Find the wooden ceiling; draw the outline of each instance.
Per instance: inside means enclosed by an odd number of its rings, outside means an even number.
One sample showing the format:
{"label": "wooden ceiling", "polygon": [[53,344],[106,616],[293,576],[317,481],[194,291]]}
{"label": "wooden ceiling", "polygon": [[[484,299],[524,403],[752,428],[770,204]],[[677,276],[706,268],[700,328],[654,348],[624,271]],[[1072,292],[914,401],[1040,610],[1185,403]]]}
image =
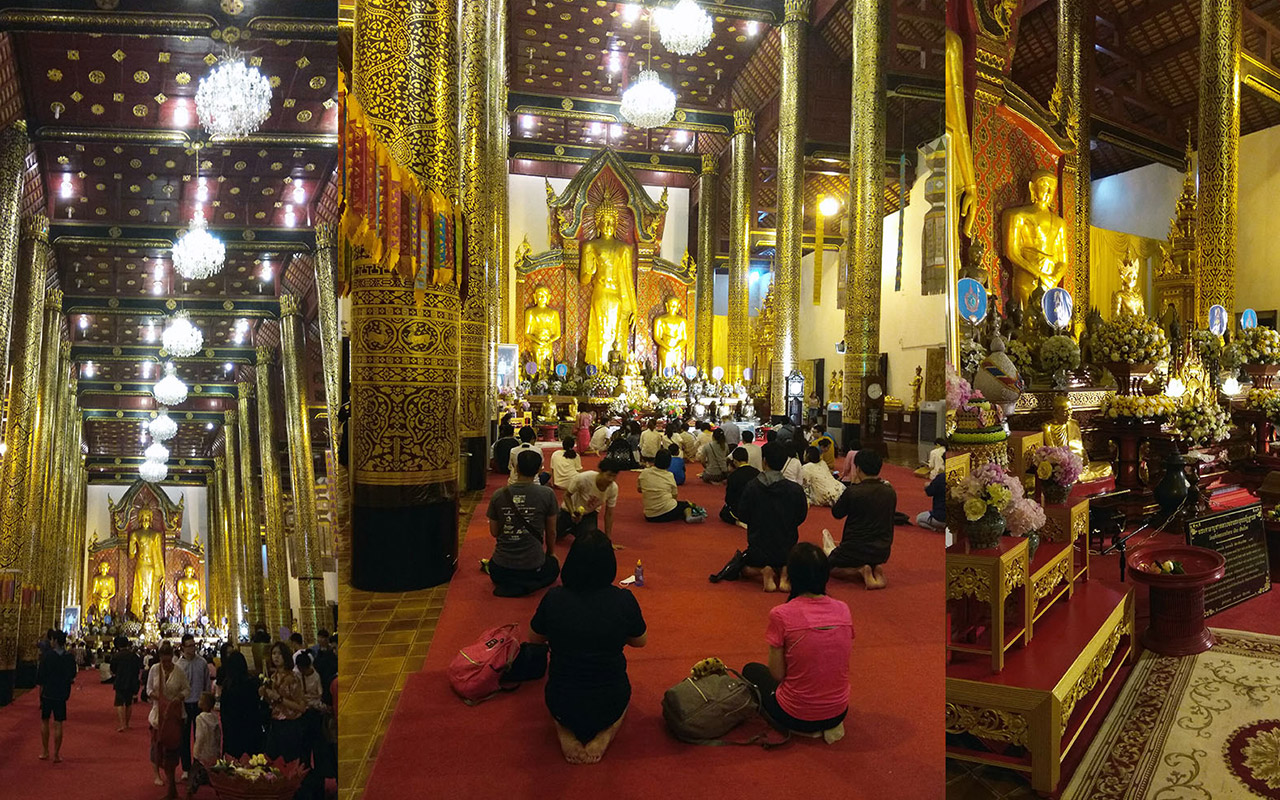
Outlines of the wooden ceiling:
{"label": "wooden ceiling", "polygon": [[[1157,3],[1134,0],[1095,0],[1094,39],[1095,43],[1093,112],[1095,136],[1101,127],[1129,131],[1144,147],[1166,154],[1165,162],[1177,165],[1189,132],[1194,145],[1198,115],[1200,0],[1163,0]],[[1012,78],[1042,103],[1047,103],[1056,82],[1057,46],[1057,3],[1025,1],[1012,68]],[[1275,0],[1244,0],[1242,50],[1280,68],[1280,3]],[[1094,179],[1153,163],[1153,156],[1095,139],[1091,162]],[[1280,105],[1250,90],[1241,90],[1241,135],[1280,124]]]}

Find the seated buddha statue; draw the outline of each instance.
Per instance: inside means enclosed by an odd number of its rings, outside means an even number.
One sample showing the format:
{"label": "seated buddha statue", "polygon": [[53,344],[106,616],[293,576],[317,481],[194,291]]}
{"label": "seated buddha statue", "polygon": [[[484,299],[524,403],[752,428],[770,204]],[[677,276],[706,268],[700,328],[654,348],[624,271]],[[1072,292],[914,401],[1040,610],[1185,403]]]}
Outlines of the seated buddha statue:
{"label": "seated buddha statue", "polygon": [[539,286],[534,292],[534,305],[526,309],[524,315],[524,331],[536,364],[540,370],[553,361],[553,344],[561,338],[561,317],[559,311],[548,307],[551,292],[544,286]]}
{"label": "seated buddha statue", "polygon": [[1138,259],[1132,256],[1126,247],[1126,254],[1119,267],[1120,289],[1113,293],[1113,318],[1124,315],[1139,316],[1145,316],[1145,304],[1142,294],[1137,288],[1139,265]]}
{"label": "seated buddha statue", "polygon": [[666,313],[655,318],[653,325],[653,337],[658,347],[658,369],[660,375],[669,367],[673,368],[678,375],[684,367],[684,350],[687,339],[687,319],[679,314],[680,302],[676,297],[669,297],[665,304]]}
{"label": "seated buddha statue", "polygon": [[1053,173],[1038,169],[1032,175],[1028,185],[1031,197],[1031,204],[1007,209],[1002,214],[1005,255],[1014,267],[1012,274],[1013,294],[1024,310],[1032,308],[1032,293],[1037,287],[1045,291],[1059,286],[1065,276],[1068,265],[1068,240],[1065,220],[1051,210],[1058,184],[1057,178]]}
{"label": "seated buddha statue", "polygon": [[1111,463],[1099,462],[1091,462],[1083,443],[1081,431],[1077,422],[1073,419],[1070,404],[1065,394],[1055,395],[1053,417],[1042,426],[1044,446],[1065,447],[1080,457],[1084,465],[1081,476],[1081,482],[1091,482],[1109,477],[1112,473]]}

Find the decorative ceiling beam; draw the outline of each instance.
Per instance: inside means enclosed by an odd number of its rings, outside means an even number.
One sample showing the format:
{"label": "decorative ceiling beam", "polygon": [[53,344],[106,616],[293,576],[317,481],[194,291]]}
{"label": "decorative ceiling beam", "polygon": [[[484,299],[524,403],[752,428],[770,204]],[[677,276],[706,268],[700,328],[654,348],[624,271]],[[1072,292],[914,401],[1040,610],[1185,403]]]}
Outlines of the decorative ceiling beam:
{"label": "decorative ceiling beam", "polygon": [[198,143],[210,147],[282,147],[306,149],[336,149],[340,141],[337,134],[300,134],[260,132],[241,137],[214,136],[205,140],[199,140],[186,130],[147,129],[71,128],[44,126],[37,129],[31,137],[36,142],[67,142],[84,143],[139,144],[160,147],[181,147],[187,150]]}
{"label": "decorative ceiling beam", "polygon": [[[155,418],[157,412],[146,410],[129,410],[106,408],[82,409],[84,422],[120,422],[124,423],[145,422]],[[177,423],[203,423],[213,422],[221,425],[225,419],[224,413],[220,411],[170,411],[169,416]]]}
{"label": "decorative ceiling beam", "polygon": [[[88,474],[88,483],[92,485],[115,484],[130,484],[139,477],[136,473],[120,472],[113,473],[102,471],[106,468],[96,467]],[[186,486],[207,486],[207,470],[197,469],[184,474],[172,473],[161,483],[165,485]]]}
{"label": "decorative ceiling beam", "polygon": [[[77,385],[77,391],[79,395],[145,396],[152,397],[154,381],[122,381],[118,382],[96,379],[80,379]],[[194,384],[189,387],[188,400],[204,398],[237,397],[237,384],[233,382],[207,382]]]}
{"label": "decorative ceiling beam", "polygon": [[1280,71],[1266,64],[1249,54],[1241,53],[1239,61],[1240,68],[1239,72],[1241,85],[1251,89],[1267,99],[1275,103],[1280,103]]}
{"label": "decorative ceiling beam", "polygon": [[[145,315],[168,316],[179,307],[175,298],[121,297],[104,298],[99,296],[63,295],[63,310],[65,314]],[[195,316],[217,316],[272,319],[279,319],[279,300],[274,298],[246,298],[233,300],[222,298],[191,297],[182,299],[182,308]]]}
{"label": "decorative ceiling beam", "polygon": [[1150,131],[1136,129],[1130,125],[1112,120],[1095,113],[1092,117],[1092,134],[1093,138],[1142,157],[1180,170],[1184,169],[1184,153],[1176,144],[1154,138]]}
{"label": "decorative ceiling beam", "polygon": [[[142,456],[112,456],[100,455],[86,455],[86,466],[91,470],[110,470],[122,467],[126,468],[139,466],[146,460]],[[211,470],[214,465],[214,459],[201,457],[170,458],[169,465],[171,471],[175,469],[194,471],[202,471]]]}
{"label": "decorative ceiling beam", "polygon": [[[597,99],[572,99],[567,97],[518,92],[511,92],[508,97],[508,113],[588,121],[627,123],[620,110],[620,101]],[[733,118],[732,113],[686,108],[677,108],[671,124],[655,130],[683,130],[731,135],[733,128]]]}
{"label": "decorative ceiling beam", "polygon": [[[93,0],[62,0],[53,4],[37,0],[9,0],[0,15],[0,27],[12,31],[61,31],[74,33],[204,37],[230,45],[243,39],[258,38],[337,41],[338,25],[335,10],[331,3],[308,0],[249,0],[243,3],[205,3],[200,6],[208,13],[192,13],[190,0],[147,0],[144,12],[118,12],[102,10],[104,4]],[[230,14],[223,10],[237,6],[241,10]]]}
{"label": "decorative ceiling beam", "polygon": [[[583,164],[597,155],[602,148],[598,146],[585,146],[512,139],[509,144],[509,158],[542,161]],[[701,166],[701,156],[697,154],[680,154],[662,151],[632,151],[614,150],[623,162],[637,169],[695,175],[699,173]]]}
{"label": "decorative ceiling beam", "polygon": [[[72,344],[71,357],[73,361],[93,360],[101,363],[114,362],[163,361],[170,357],[167,351],[159,345],[99,345],[83,343]],[[223,364],[228,362],[252,365],[256,363],[256,349],[252,347],[238,346],[211,346],[203,349],[199,355],[180,359],[185,363],[196,363]]]}
{"label": "decorative ceiling beam", "polygon": [[[63,222],[50,223],[50,241],[55,246],[76,244],[80,245],[164,249],[171,249],[185,227],[177,226],[111,226],[95,223]],[[312,252],[315,246],[315,229],[308,227],[286,228],[234,227],[210,226],[210,230],[220,235],[228,250],[247,252]]]}

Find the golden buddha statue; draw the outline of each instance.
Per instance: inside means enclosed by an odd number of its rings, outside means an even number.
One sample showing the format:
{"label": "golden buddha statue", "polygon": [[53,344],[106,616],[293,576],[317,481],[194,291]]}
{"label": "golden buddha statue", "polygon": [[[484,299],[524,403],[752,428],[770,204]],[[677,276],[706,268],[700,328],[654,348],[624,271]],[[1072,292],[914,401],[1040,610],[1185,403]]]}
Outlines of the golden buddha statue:
{"label": "golden buddha statue", "polygon": [[561,316],[559,311],[548,307],[551,292],[544,286],[538,286],[533,293],[535,305],[526,308],[524,315],[524,333],[535,361],[540,370],[553,359],[553,344],[562,338]]}
{"label": "golden buddha statue", "polygon": [[106,615],[111,613],[110,603],[118,591],[115,577],[109,574],[110,566],[106,560],[102,560],[98,565],[98,573],[93,579],[90,593],[93,599],[89,611],[89,618],[93,620],[102,620]]}
{"label": "golden buddha statue", "polygon": [[181,612],[183,621],[189,623],[195,621],[198,616],[201,593],[199,581],[195,576],[195,569],[189,564],[184,567],[183,576],[176,581],[176,592],[181,602]]}
{"label": "golden buddha statue", "polygon": [[945,51],[944,72],[946,87],[945,116],[946,130],[951,136],[951,156],[955,171],[955,183],[959,204],[959,214],[965,238],[972,238],[977,214],[977,190],[971,143],[965,103],[963,42],[958,34],[948,28],[945,35]]}
{"label": "golden buddha statue", "polygon": [[582,285],[592,284],[586,343],[586,361],[599,367],[608,366],[610,351],[616,346],[622,352],[629,350],[628,338],[635,324],[636,298],[633,281],[634,253],[631,245],[615,237],[619,220],[619,209],[612,205],[600,205],[595,212],[596,238],[588,241],[581,247],[579,279]]}
{"label": "golden buddha statue", "polygon": [[1072,417],[1070,404],[1066,395],[1059,394],[1054,397],[1054,416],[1042,426],[1043,440],[1045,446],[1065,447],[1080,457],[1084,465],[1080,480],[1084,482],[1096,481],[1112,475],[1112,467],[1110,463],[1100,462],[1091,463],[1084,446],[1080,427]]}
{"label": "golden buddha statue", "polygon": [[911,411],[915,411],[919,409],[922,398],[922,388],[924,380],[922,374],[923,367],[918,365],[915,370],[915,375],[909,382],[912,392],[912,396],[911,403],[907,410]]}
{"label": "golden buddha statue", "polygon": [[1126,247],[1126,254],[1119,267],[1120,287],[1113,295],[1113,318],[1124,315],[1145,316],[1145,303],[1142,294],[1137,287],[1139,268],[1138,258],[1132,256],[1128,247]]}
{"label": "golden buddha statue", "polygon": [[134,560],[134,571],[130,609],[139,619],[146,619],[145,614],[159,606],[164,580],[163,531],[152,529],[153,513],[151,509],[142,509],[139,513],[137,527],[128,533],[128,556]]}
{"label": "golden buddha statue", "polygon": [[1031,311],[1031,294],[1038,287],[1046,291],[1059,285],[1066,274],[1068,263],[1068,241],[1065,221],[1050,209],[1059,183],[1054,173],[1037,169],[1032,175],[1028,185],[1032,204],[1006,209],[1002,215],[1005,255],[1014,266],[1012,278],[1014,296],[1025,311]]}
{"label": "golden buddha statue", "polygon": [[673,367],[678,375],[684,367],[685,345],[687,341],[687,319],[679,314],[680,302],[676,297],[669,297],[665,304],[666,313],[655,318],[653,326],[653,337],[658,346],[658,373],[664,372],[666,368]]}

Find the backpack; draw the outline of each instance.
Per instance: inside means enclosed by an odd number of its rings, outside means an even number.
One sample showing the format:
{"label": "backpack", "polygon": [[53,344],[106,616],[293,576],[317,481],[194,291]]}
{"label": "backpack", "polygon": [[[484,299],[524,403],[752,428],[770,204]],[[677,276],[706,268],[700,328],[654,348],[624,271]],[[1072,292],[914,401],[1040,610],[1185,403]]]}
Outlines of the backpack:
{"label": "backpack", "polygon": [[459,650],[446,671],[452,689],[467,705],[474,705],[493,696],[505,688],[501,685],[504,675],[520,650],[519,623],[509,623],[485,631],[477,641]]}
{"label": "backpack", "polygon": [[688,677],[666,691],[662,701],[663,716],[668,728],[677,739],[688,743],[713,745],[732,744],[759,744],[767,749],[786,742],[789,736],[781,742],[768,742],[763,733],[744,741],[726,741],[721,738],[743,722],[759,714],[760,702],[757,688],[738,673],[725,667],[721,661],[713,658],[697,663]]}

